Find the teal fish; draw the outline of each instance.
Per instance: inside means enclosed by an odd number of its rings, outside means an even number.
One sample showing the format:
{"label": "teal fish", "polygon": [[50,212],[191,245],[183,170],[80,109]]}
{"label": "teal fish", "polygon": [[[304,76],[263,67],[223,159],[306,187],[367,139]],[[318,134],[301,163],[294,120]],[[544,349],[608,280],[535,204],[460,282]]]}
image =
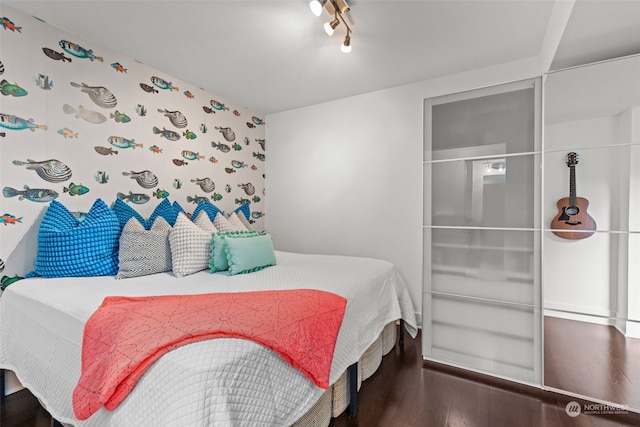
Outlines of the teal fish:
{"label": "teal fish", "polygon": [[157,189],[159,190],[154,191],[153,194],[157,199],[163,199],[168,197],[170,193],[165,190]]}
{"label": "teal fish", "polygon": [[263,217],[264,214],[261,212],[257,212],[251,212],[251,217],[255,219],[259,219],[259,218]]}
{"label": "teal fish", "polygon": [[10,285],[20,280],[24,279],[24,277],[21,277],[17,275],[12,276],[14,277],[4,276],[0,279],[0,290],[4,290]]}
{"label": "teal fish", "polygon": [[181,155],[187,160],[198,160],[203,159],[206,157],[205,156],[195,152],[187,150],[182,150]]}
{"label": "teal fish", "polygon": [[218,193],[214,193],[211,197],[214,201],[220,201],[223,197],[222,195]]}
{"label": "teal fish", "polygon": [[135,149],[137,147],[143,148],[143,144],[136,144],[134,139],[127,139],[120,136],[110,136],[107,141],[112,145],[116,147],[124,149],[131,148]]}
{"label": "teal fish", "polygon": [[232,162],[231,163],[234,168],[239,168],[237,169],[243,168],[248,166],[244,163],[244,162],[236,160],[232,160]]}
{"label": "teal fish", "polygon": [[8,129],[19,130],[29,129],[32,133],[36,129],[47,130],[47,125],[38,125],[34,123],[34,119],[31,118],[27,120],[13,115],[4,114],[0,113],[0,126]]}
{"label": "teal fish", "polygon": [[57,133],[65,137],[66,138],[78,138],[78,134],[67,128],[65,128],[58,130]]}
{"label": "teal fish", "polygon": [[252,122],[256,125],[264,125],[264,121],[261,119],[255,116],[252,117]]}
{"label": "teal fish", "polygon": [[116,110],[115,112],[110,114],[110,117],[115,119],[116,122],[123,123],[127,123],[131,121],[131,118],[127,115]]}
{"label": "teal fish", "polygon": [[150,200],[150,196],[146,194],[140,193],[133,193],[130,190],[128,195],[118,192],[117,194],[117,198],[124,201],[129,202],[136,204],[142,204],[146,203]]}
{"label": "teal fish", "polygon": [[151,82],[157,87],[161,89],[165,89],[178,91],[179,89],[178,87],[174,87],[171,82],[167,82],[167,81],[161,78],[154,76],[151,77]]}
{"label": "teal fish", "polygon": [[0,83],[0,92],[4,95],[10,95],[15,97],[19,97],[27,95],[28,93],[26,90],[17,85],[17,83],[11,84],[4,78]]}
{"label": "teal fish", "polygon": [[232,146],[232,147],[235,151],[239,151],[242,150],[242,146],[239,144],[238,143],[234,143]]}
{"label": "teal fish", "polygon": [[98,56],[94,55],[91,49],[87,50],[81,46],[75,43],[64,40],[60,40],[59,44],[61,48],[70,54],[79,58],[86,58],[92,61],[96,60],[103,63],[103,58]]}
{"label": "teal fish", "polygon": [[3,187],[3,196],[9,198],[18,196],[18,200],[26,199],[35,202],[43,202],[41,203],[49,202],[57,198],[59,195],[57,192],[51,189],[31,189],[28,185],[24,185],[23,188],[25,190],[17,190],[13,188],[9,187]]}
{"label": "teal fish", "polygon": [[215,100],[210,100],[210,105],[216,110],[224,110],[228,111],[230,107],[226,107],[224,103],[221,103]]}
{"label": "teal fish", "polygon": [[261,198],[260,197],[256,195],[256,197],[255,195],[252,199],[252,200],[255,204],[256,203],[260,202]]}
{"label": "teal fish", "polygon": [[63,193],[67,193],[68,192],[71,196],[80,195],[87,194],[85,193],[89,192],[89,188],[86,187],[81,184],[77,184],[71,183],[70,182],[69,187],[64,187],[63,189]]}
{"label": "teal fish", "polygon": [[183,136],[184,136],[188,139],[195,139],[197,137],[195,133],[189,130],[185,130],[187,131],[183,132]]}

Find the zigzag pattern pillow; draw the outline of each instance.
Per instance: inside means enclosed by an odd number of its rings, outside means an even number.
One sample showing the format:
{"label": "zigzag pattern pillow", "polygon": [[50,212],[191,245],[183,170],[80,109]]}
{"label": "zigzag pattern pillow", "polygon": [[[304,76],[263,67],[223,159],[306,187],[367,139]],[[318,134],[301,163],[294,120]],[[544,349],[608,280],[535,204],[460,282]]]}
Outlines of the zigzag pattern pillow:
{"label": "zigzag pattern pillow", "polygon": [[172,229],[168,222],[162,217],[158,216],[153,223],[150,229],[146,230],[135,217],[128,221],[122,231],[120,238],[119,261],[119,269],[116,279],[120,279],[147,275],[172,270],[172,263],[168,237]]}
{"label": "zigzag pattern pillow", "polygon": [[97,199],[81,223],[64,205],[55,200],[51,202],[41,222],[38,235],[38,247],[35,264],[35,270],[29,273],[26,277],[73,277],[115,275],[118,270],[118,248],[120,232],[119,222],[115,214],[101,199]]}
{"label": "zigzag pattern pillow", "polygon": [[[180,213],[177,218],[176,222],[169,236],[169,241],[172,259],[172,266],[173,272],[176,277],[183,277],[197,272],[206,269],[208,266],[211,250],[210,243],[212,236],[212,231],[203,229],[188,219],[185,214]],[[210,221],[206,215],[200,215],[195,219],[202,221]]]}

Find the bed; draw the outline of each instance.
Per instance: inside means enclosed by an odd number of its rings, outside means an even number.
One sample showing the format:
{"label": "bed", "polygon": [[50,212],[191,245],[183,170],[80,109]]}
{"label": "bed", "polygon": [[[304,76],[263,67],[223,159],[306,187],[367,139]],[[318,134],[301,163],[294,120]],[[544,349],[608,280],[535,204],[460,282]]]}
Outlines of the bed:
{"label": "bed", "polygon": [[[276,265],[254,272],[232,276],[204,271],[179,278],[170,272],[117,280],[113,276],[49,278],[30,278],[13,283],[0,297],[0,368],[14,371],[21,383],[35,395],[56,420],[64,424],[83,426],[108,426],[154,425],[173,426],[212,425],[293,425],[298,422],[327,425],[326,417],[313,415],[324,401],[334,400],[344,383],[345,373],[379,344],[382,336],[401,319],[409,334],[415,337],[417,328],[413,305],[403,280],[391,263],[371,258],[300,254],[275,251]],[[331,364],[328,390],[321,388],[271,350],[247,339],[221,338],[202,341],[177,348],[158,359],[140,379],[136,386],[114,411],[101,409],[84,421],[77,421],[72,408],[71,397],[81,372],[80,363],[84,324],[107,296],[139,296],[244,292],[289,289],[317,289],[343,296],[347,301]]]}

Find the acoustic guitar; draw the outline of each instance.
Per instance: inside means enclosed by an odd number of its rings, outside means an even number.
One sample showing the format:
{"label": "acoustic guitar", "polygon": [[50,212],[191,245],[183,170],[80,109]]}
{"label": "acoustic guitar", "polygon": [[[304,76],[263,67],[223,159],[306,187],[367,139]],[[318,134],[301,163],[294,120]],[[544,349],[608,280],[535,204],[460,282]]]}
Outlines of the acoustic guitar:
{"label": "acoustic guitar", "polygon": [[575,167],[578,163],[577,154],[574,152],[569,152],[566,165],[570,168],[569,181],[569,197],[563,198],[557,201],[558,214],[551,222],[551,230],[563,230],[552,232],[559,237],[567,239],[583,239],[593,235],[596,229],[596,222],[589,214],[587,210],[589,203],[586,198],[576,196],[576,188]]}

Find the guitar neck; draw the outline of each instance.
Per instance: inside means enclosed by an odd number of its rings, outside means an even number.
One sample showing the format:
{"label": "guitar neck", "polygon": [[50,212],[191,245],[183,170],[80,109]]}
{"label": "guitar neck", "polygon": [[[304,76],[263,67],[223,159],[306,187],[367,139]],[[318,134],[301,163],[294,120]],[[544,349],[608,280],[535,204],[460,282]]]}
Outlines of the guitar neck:
{"label": "guitar neck", "polygon": [[576,206],[577,202],[576,191],[575,167],[575,165],[571,165],[570,167],[569,165],[570,171],[569,193],[569,201],[571,206]]}

